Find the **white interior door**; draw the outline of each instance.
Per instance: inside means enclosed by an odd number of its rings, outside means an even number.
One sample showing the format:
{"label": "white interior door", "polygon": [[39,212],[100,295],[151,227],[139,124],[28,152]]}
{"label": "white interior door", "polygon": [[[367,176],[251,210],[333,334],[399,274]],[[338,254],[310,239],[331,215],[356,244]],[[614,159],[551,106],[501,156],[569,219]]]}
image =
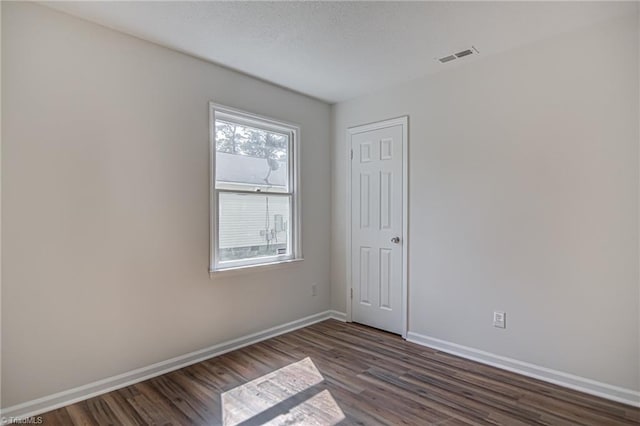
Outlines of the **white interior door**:
{"label": "white interior door", "polygon": [[406,124],[392,119],[389,126],[376,128],[376,125],[363,127],[363,131],[350,128],[351,158],[351,315],[353,321],[399,334],[403,333],[403,264],[403,216],[403,164]]}

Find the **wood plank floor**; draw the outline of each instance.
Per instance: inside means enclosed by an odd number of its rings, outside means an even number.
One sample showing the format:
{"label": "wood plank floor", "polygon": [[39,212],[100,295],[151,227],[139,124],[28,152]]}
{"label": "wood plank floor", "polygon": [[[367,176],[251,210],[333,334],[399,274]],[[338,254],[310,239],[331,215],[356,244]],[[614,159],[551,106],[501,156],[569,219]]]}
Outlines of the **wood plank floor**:
{"label": "wood plank floor", "polygon": [[49,425],[253,425],[323,425],[327,424],[394,425],[404,424],[413,425],[640,425],[640,409],[612,402],[483,365],[403,341],[400,337],[360,325],[328,320],[149,380],[44,414],[42,424]]}

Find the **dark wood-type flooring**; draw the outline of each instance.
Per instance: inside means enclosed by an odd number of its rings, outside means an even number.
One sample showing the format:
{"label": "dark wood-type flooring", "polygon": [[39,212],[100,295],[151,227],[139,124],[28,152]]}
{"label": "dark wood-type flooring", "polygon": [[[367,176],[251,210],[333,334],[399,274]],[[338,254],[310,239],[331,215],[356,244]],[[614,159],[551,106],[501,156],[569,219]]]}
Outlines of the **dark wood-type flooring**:
{"label": "dark wood-type flooring", "polygon": [[418,425],[617,425],[640,424],[640,409],[602,399],[456,357],[404,341],[398,336],[356,324],[346,324],[333,320],[329,320],[118,390],[43,414],[43,424],[48,425],[220,425],[322,425],[326,424],[397,425],[401,424]]}

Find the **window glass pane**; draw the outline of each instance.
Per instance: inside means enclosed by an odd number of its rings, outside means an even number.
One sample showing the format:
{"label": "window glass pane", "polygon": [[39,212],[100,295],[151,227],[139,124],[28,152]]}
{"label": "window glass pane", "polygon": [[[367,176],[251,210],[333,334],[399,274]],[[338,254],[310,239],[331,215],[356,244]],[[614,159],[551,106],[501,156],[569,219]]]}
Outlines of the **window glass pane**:
{"label": "window glass pane", "polygon": [[288,192],[288,166],[289,134],[270,131],[218,119],[215,123],[216,138],[216,188],[226,189],[261,190]]}
{"label": "window glass pane", "polygon": [[268,256],[289,255],[291,249],[289,245],[291,229],[290,212],[290,196],[227,193],[222,191],[219,195],[219,261],[244,260]]}

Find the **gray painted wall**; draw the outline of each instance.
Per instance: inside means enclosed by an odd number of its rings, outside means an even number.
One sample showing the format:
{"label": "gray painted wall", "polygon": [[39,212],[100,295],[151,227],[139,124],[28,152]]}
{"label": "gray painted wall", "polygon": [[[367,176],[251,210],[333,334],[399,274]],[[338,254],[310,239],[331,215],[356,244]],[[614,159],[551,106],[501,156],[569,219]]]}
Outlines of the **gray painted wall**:
{"label": "gray painted wall", "polygon": [[[334,129],[332,199],[332,307],[337,310],[346,310],[345,191],[347,182],[345,128],[402,115],[410,115],[409,262],[409,331],[630,389],[640,390],[638,206],[638,113],[638,16],[632,15],[448,70],[358,99],[339,104],[333,109]],[[507,311],[507,330],[492,328],[493,310]]]}
{"label": "gray painted wall", "polygon": [[[326,310],[330,304],[329,210],[330,198],[330,106],[320,102],[158,46],[33,4],[2,2],[2,230],[2,404],[3,408],[144,366]],[[264,272],[210,280],[208,274],[209,244],[208,147],[209,141],[208,102],[212,101],[300,124],[302,129],[303,262]],[[312,297],[311,284],[318,283],[318,296]]]}

